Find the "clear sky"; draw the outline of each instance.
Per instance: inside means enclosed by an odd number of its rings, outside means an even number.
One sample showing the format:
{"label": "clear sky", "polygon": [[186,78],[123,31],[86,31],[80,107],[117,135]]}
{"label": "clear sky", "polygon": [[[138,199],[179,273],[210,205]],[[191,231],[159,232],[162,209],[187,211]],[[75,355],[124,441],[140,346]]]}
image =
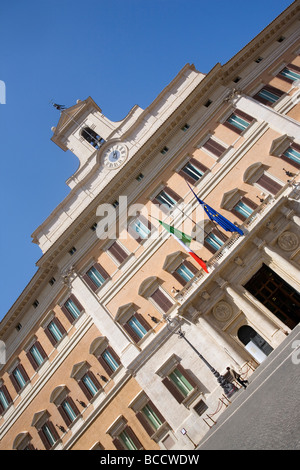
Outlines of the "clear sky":
{"label": "clear sky", "polygon": [[145,109],[176,75],[186,63],[193,63],[200,72],[207,73],[218,62],[224,64],[292,3],[292,0],[252,0],[248,3],[236,0],[93,0],[0,0],[0,41],[1,47],[0,78],[6,85],[6,104],[0,104],[1,208],[1,295],[0,320],[6,314],[36,272],[36,263],[43,253],[31,240],[31,234],[48,216],[70,191],[65,182],[78,168],[78,159],[70,152],[64,152],[51,141],[51,127],[57,125],[60,113],[50,104],[51,100],[67,106],[75,105],[77,99],[85,100],[90,95],[110,120],[117,121],[123,119],[135,104]]}

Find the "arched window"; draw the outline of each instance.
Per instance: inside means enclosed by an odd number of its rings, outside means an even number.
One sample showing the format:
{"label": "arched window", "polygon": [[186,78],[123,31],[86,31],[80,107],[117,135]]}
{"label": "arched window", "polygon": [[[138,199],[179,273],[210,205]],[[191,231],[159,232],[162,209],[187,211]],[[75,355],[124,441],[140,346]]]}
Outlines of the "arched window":
{"label": "arched window", "polygon": [[89,127],[85,127],[81,132],[82,137],[88,142],[96,149],[98,149],[102,146],[101,145],[106,141],[100,136],[93,130]]}

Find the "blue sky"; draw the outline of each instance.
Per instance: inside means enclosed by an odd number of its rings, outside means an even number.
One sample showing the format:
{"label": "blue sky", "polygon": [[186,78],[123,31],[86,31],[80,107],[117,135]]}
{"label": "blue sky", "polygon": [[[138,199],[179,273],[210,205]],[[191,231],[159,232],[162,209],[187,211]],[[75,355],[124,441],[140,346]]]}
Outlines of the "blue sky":
{"label": "blue sky", "polygon": [[75,105],[77,99],[85,100],[90,95],[110,120],[117,121],[122,120],[136,103],[145,109],[186,63],[193,63],[200,72],[207,73],[218,62],[224,64],[293,2],[289,0],[253,0],[249,2],[214,0],[90,0],[86,2],[75,0],[0,0],[0,41],[1,47],[0,78],[6,85],[6,104],[0,104],[1,208],[1,296],[0,319],[6,314],[36,272],[35,264],[42,254],[38,246],[32,243],[31,234],[48,216],[70,191],[65,182],[77,169],[78,159],[70,152],[64,152],[51,141],[51,127],[57,124],[60,113],[51,106],[51,100],[69,106]]}

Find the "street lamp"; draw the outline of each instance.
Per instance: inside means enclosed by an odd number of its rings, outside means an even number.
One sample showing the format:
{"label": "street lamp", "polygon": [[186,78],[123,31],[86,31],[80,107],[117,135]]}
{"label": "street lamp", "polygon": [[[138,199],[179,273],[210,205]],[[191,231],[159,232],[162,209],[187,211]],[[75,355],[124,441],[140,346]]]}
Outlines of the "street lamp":
{"label": "street lamp", "polygon": [[186,337],[184,332],[181,330],[181,326],[176,332],[175,329],[179,326],[178,320],[171,320],[168,316],[167,321],[167,326],[170,331],[174,331],[178,336],[179,338],[184,340],[195,352],[198,356],[206,365],[214,375],[222,388],[223,388],[225,394],[229,398],[237,391],[237,387],[228,381],[217,371],[213,368],[210,364],[200,353],[190,342]]}

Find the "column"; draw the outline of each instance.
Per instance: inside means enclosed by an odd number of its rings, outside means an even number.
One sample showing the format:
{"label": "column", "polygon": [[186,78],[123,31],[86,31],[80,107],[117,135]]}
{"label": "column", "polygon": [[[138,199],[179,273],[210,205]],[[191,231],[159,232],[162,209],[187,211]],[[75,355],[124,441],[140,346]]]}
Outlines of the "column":
{"label": "column", "polygon": [[277,325],[265,314],[260,310],[245,296],[246,290],[242,287],[237,288],[227,284],[224,288],[226,292],[231,298],[235,305],[242,311],[252,324],[256,330],[261,331],[269,338],[272,338],[275,333],[279,329]]}
{"label": "column", "polygon": [[231,339],[228,333],[226,338],[225,335],[222,331],[218,331],[216,327],[211,324],[208,319],[201,315],[198,320],[199,327],[205,330],[210,336],[214,342],[216,342],[219,347],[223,349],[228,356],[228,361],[232,360],[240,367],[245,361],[245,357],[239,353],[236,343],[235,342],[233,347],[230,342]]}
{"label": "column", "polygon": [[275,263],[277,265],[290,277],[297,283],[300,288],[300,270],[289,260],[288,260],[278,253],[273,247],[265,246],[264,245],[263,250]]}

